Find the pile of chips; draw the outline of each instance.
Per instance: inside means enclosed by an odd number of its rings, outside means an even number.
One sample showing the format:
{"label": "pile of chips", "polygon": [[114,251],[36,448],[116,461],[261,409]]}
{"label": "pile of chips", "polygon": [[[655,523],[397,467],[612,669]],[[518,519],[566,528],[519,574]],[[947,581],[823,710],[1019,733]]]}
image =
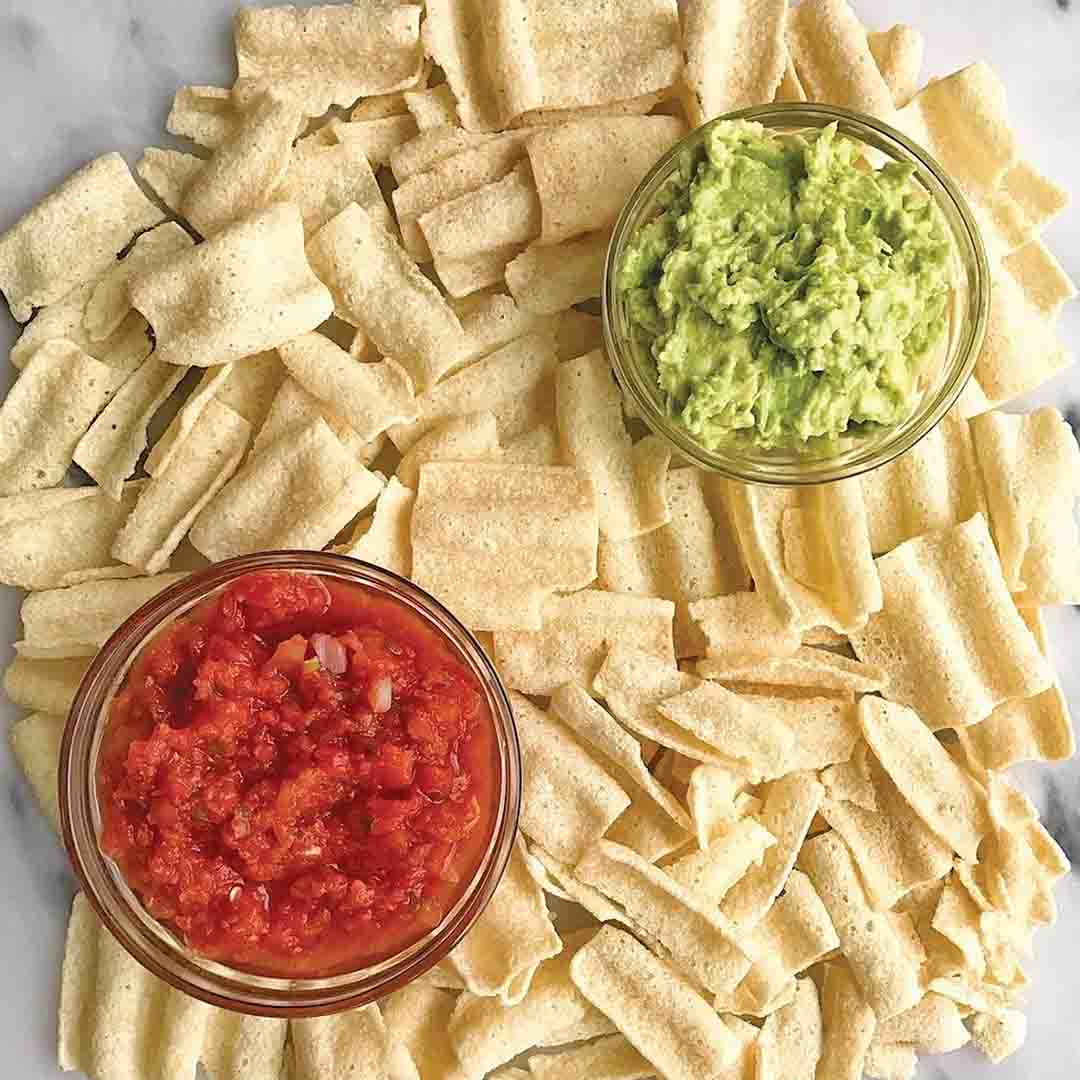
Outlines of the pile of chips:
{"label": "pile of chips", "polygon": [[[385,1002],[336,1017],[289,1022],[229,1015],[170,989],[130,959],[77,897],[69,930],[60,1017],[60,1064],[96,1078],[174,1076],[277,1078],[287,1057],[295,1078],[792,1080],[912,1077],[918,1056],[974,1043],[996,1062],[1021,1046],[1033,932],[1056,918],[1052,887],[1068,862],[1004,769],[1072,754],[1071,722],[1048,657],[1040,607],[1080,601],[1080,450],[1058,412],[996,412],[1067,364],[1054,321],[1074,288],[1038,236],[1066,199],[1021,153],[994,72],[980,63],[919,88],[922,37],[906,25],[868,34],[844,0],[697,0],[677,9],[675,0],[427,0],[358,0],[353,5],[242,10],[236,21],[237,84],[180,89],[168,125],[198,152],[148,149],[137,168],[153,200],[114,153],[85,166],[0,237],[0,289],[25,329],[10,357],[21,373],[0,409],[0,581],[29,591],[5,690],[28,714],[12,731],[17,756],[54,823],[57,749],[65,714],[91,656],[138,605],[207,561],[275,547],[330,547],[406,575],[444,601],[486,644],[512,694],[525,764],[521,835],[503,882],[474,929],[444,963]],[[624,200],[654,161],[692,125],[736,107],[807,97],[875,114],[908,133],[939,160],[971,201],[992,258],[990,332],[960,406],[910,453],[865,477],[810,489],[747,488],[688,467],[623,411],[594,313],[609,232]],[[94,483],[62,486],[73,463]]]}

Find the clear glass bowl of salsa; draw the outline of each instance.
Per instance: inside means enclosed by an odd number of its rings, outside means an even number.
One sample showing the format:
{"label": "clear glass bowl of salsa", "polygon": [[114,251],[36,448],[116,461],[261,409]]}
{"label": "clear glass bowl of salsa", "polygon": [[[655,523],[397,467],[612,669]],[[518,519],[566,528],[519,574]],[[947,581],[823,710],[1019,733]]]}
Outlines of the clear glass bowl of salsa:
{"label": "clear glass bowl of salsa", "polygon": [[515,840],[522,772],[511,708],[493,666],[476,639],[438,602],[397,575],[351,558],[316,552],[274,552],[225,561],[170,588],[138,610],[108,641],[89,668],[73,705],[61,749],[59,788],[64,841],[92,906],[121,944],[154,974],[194,997],[231,1010],[269,1016],[314,1016],[361,1006],[405,985],[443,959],[479,917],[500,879]]}
{"label": "clear glass bowl of salsa", "polygon": [[[978,227],[964,197],[940,166],[928,153],[887,124],[865,115],[827,105],[783,103],[749,108],[720,117],[689,133],[661,158],[628,200],[616,224],[608,250],[603,283],[603,327],[606,351],[631,410],[655,433],[666,439],[686,460],[737,481],[788,486],[828,482],[854,476],[880,466],[909,449],[930,432],[957,401],[974,368],[985,332],[990,290],[988,263]],[[949,242],[949,290],[944,333],[920,370],[908,413],[895,424],[855,424],[838,437],[812,438],[799,445],[760,447],[750,439],[732,439],[710,448],[697,441],[673,413],[669,396],[661,389],[650,340],[633,318],[619,278],[625,255],[642,228],[657,218],[671,202],[671,195],[705,155],[705,140],[712,127],[731,120],[757,122],[772,136],[813,136],[836,124],[838,135],[857,143],[870,167],[896,162],[910,170],[911,191],[924,193],[940,213]]]}

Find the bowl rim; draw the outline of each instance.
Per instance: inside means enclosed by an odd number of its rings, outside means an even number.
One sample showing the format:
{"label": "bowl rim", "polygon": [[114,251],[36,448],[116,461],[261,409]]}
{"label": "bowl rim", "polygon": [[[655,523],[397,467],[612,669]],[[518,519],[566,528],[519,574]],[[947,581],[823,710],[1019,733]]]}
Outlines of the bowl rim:
{"label": "bowl rim", "polygon": [[[62,838],[72,866],[88,902],[111,934],[136,961],[173,987],[197,999],[234,1012],[277,1018],[297,1018],[329,1015],[368,1004],[416,979],[446,956],[476,922],[490,900],[508,864],[516,841],[522,789],[521,753],[509,696],[490,658],[470,631],[439,601],[403,577],[370,563],[331,552],[284,550],[242,556],[214,564],[172,585],[143,604],[114,632],[94,657],[79,687],[64,726],[57,774]],[[499,772],[497,801],[488,842],[474,877],[439,925],[402,951],[370,967],[323,978],[290,978],[258,975],[199,956],[145,910],[113,862],[101,852],[97,833],[96,764],[109,705],[135,659],[156,633],[241,576],[266,569],[297,571],[341,578],[397,600],[421,615],[447,641],[481,684],[495,727]]]}
{"label": "bowl rim", "polygon": [[[652,433],[662,438],[691,463],[731,480],[760,485],[793,487],[833,482],[854,477],[880,467],[912,448],[936,427],[956,402],[973,373],[985,337],[991,285],[987,253],[978,224],[964,195],[934,156],[887,122],[857,111],[815,102],[782,102],[748,107],[718,116],[689,131],[655,163],[624,204],[609,239],[603,274],[601,302],[603,343],[618,384]],[[959,259],[970,279],[958,343],[946,358],[947,377],[936,395],[912,414],[896,436],[846,460],[829,457],[776,466],[740,461],[739,454],[720,454],[707,450],[668,418],[645,387],[630,354],[631,347],[616,326],[615,310],[619,300],[616,278],[621,253],[642,203],[649,201],[674,170],[685,150],[698,147],[711,127],[733,120],[758,121],[768,128],[786,121],[822,128],[837,121],[843,133],[895,158],[890,144],[894,144],[930,179],[930,192],[940,206],[944,198],[955,216],[943,213]]]}

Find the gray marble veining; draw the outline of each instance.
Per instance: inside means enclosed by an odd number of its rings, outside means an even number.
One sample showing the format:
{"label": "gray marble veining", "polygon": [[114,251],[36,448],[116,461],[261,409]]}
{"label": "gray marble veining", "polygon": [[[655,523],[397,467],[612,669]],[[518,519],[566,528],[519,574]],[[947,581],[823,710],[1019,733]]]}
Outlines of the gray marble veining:
{"label": "gray marble veining", "polygon": [[[8,225],[80,163],[109,150],[121,150],[133,164],[145,145],[171,145],[162,128],[174,90],[184,83],[228,84],[234,76],[228,23],[240,4],[221,0],[0,0],[0,230]],[[1067,0],[855,0],[866,24],[877,29],[907,20],[927,35],[926,75],[941,75],[980,58],[990,61],[1008,85],[1011,117],[1029,157],[1046,172],[1069,183],[1080,171],[1080,6]],[[0,754],[0,1040],[4,1060],[0,1075],[18,1080],[56,1080],[55,1027],[59,964],[72,884],[60,846],[38,813],[6,750]],[[1060,920],[1037,936],[1028,1043],[1022,1052],[993,1072],[974,1051],[966,1050],[922,1063],[919,1080],[1078,1080],[1080,1076],[1080,872],[1074,871],[1057,890]],[[1080,762],[1040,769],[1024,768],[1017,772],[1057,840],[1080,864]],[[1051,611],[1048,619],[1062,683],[1076,711],[1080,713],[1080,608]],[[1048,230],[1047,241],[1073,278],[1080,281],[1080,212],[1074,207]],[[1064,409],[1080,432],[1080,369],[1074,369],[1033,396],[1029,404],[1052,403]],[[0,596],[0,664],[7,664],[17,624],[17,598],[7,589]],[[1080,352],[1080,304],[1073,304],[1062,319],[1063,335]],[[5,314],[0,313],[0,349],[6,350],[15,333]],[[3,720],[10,723],[17,711],[2,700]],[[12,372],[0,366],[0,389],[6,389]]]}

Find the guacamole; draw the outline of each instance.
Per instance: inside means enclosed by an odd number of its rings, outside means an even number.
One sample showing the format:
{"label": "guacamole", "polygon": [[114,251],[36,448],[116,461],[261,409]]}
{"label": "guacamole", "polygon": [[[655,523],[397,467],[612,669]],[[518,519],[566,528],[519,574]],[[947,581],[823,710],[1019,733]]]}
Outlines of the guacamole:
{"label": "guacamole", "polygon": [[717,123],[706,135],[703,154],[687,155],[662,197],[660,212],[631,236],[618,268],[618,284],[633,330],[650,352],[670,416],[707,450],[747,441],[762,449],[796,448],[813,439],[831,439],[865,425],[893,425],[911,413],[923,369],[945,333],[950,292],[950,242],[941,213],[911,179],[910,167],[892,162],[875,171],[860,158],[860,146],[831,127],[810,134],[778,135],[753,122],[734,121]]}

